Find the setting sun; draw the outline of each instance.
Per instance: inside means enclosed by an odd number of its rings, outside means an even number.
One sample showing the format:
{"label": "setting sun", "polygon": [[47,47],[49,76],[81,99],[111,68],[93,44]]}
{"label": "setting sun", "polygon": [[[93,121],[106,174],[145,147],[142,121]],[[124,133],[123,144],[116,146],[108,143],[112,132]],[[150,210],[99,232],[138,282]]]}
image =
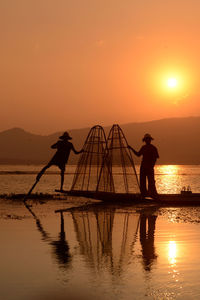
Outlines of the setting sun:
{"label": "setting sun", "polygon": [[176,64],[172,62],[171,65],[167,67],[163,65],[157,65],[157,69],[149,81],[149,87],[151,84],[151,90],[155,93],[158,105],[160,103],[162,98],[162,106],[164,102],[167,106],[174,105],[179,105],[184,102],[189,104],[189,98],[194,88],[194,75],[192,69],[187,68]]}
{"label": "setting sun", "polygon": [[170,88],[175,88],[178,84],[178,82],[176,78],[169,78],[167,81],[167,86]]}

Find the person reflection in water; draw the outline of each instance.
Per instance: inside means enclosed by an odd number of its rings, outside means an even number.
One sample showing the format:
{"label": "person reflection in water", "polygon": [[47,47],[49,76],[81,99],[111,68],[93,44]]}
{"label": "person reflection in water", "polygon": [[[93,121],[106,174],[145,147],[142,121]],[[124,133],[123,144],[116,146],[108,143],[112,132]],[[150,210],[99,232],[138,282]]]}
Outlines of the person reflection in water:
{"label": "person reflection in water", "polygon": [[76,154],[78,154],[83,152],[83,148],[81,151],[76,151],[72,143],[68,141],[72,139],[69,135],[68,132],[64,132],[62,136],[59,137],[59,141],[52,145],[51,148],[53,149],[57,149],[56,153],[46,166],[40,171],[36,178],[36,181],[39,181],[41,177],[46,170],[47,169],[53,165],[54,165],[58,166],[61,172],[61,180],[60,191],[63,191],[64,177],[65,167],[68,161],[68,160],[71,150]]}
{"label": "person reflection in water", "polygon": [[68,265],[68,264],[71,259],[71,257],[69,253],[69,247],[65,237],[64,222],[63,214],[62,212],[60,213],[61,221],[60,225],[61,224],[59,236],[59,239],[55,241],[52,241],[51,244],[53,248],[53,252],[58,261],[58,262],[61,266],[65,266]]}
{"label": "person reflection in water", "polygon": [[[135,150],[130,146],[129,147],[134,153],[135,155],[139,156],[143,156],[140,168],[140,184],[141,196],[143,197],[150,196],[153,198],[158,198],[158,196],[155,184],[154,171],[154,166],[159,156],[157,148],[153,145],[152,146],[151,142],[153,139],[150,134],[148,134],[148,133],[144,135],[143,142],[146,142],[145,143],[138,152]],[[146,185],[146,184],[146,180],[148,180],[148,191]]]}
{"label": "person reflection in water", "polygon": [[25,204],[25,206],[35,219],[37,228],[39,232],[40,232],[42,237],[42,241],[44,241],[48,243],[51,247],[52,253],[57,262],[60,267],[65,268],[69,267],[71,262],[71,258],[70,251],[68,243],[66,239],[66,236],[64,228],[64,219],[62,211],[60,214],[60,232],[57,240],[53,239],[50,235],[44,228],[40,220],[37,216],[33,211],[29,205]]}
{"label": "person reflection in water", "polygon": [[[145,214],[141,214],[140,221],[140,241],[142,248],[142,252],[144,268],[146,271],[150,271],[153,263],[157,256],[155,253],[154,240],[155,227],[157,216],[152,214],[148,215],[144,213]],[[147,228],[147,223],[148,225],[148,231]]]}

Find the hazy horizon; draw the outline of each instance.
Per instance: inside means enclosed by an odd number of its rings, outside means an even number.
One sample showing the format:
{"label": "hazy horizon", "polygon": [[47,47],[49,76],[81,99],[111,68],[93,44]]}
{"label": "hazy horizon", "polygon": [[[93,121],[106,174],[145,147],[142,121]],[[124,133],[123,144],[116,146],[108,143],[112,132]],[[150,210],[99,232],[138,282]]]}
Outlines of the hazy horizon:
{"label": "hazy horizon", "polygon": [[[3,129],[4,130],[0,130],[0,134],[2,132],[11,130],[16,129],[20,129],[30,133],[30,134],[41,135],[51,135],[56,133],[65,131],[65,130],[69,131],[86,129],[90,128],[96,125],[99,125],[106,128],[107,127],[112,127],[113,124],[104,124],[100,123],[98,124],[91,124],[90,126],[86,126],[73,128],[65,128],[56,130],[44,132],[40,131],[29,130],[26,128],[24,128],[17,126],[12,127]],[[142,124],[160,121],[164,120],[179,119],[200,118],[200,114],[195,116],[178,117],[174,117],[157,119],[142,121],[136,121],[120,123],[116,123],[114,124],[118,124],[121,126],[132,124]]]}

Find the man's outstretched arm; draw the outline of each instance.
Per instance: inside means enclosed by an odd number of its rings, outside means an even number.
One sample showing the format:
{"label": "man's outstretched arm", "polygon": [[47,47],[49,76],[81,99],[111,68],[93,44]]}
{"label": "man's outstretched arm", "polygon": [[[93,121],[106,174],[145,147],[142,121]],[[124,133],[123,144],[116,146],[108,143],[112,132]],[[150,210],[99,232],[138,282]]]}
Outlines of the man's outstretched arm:
{"label": "man's outstretched arm", "polygon": [[79,154],[83,152],[85,150],[81,149],[80,151],[76,151],[73,145],[72,144],[72,149],[75,154]]}
{"label": "man's outstretched arm", "polygon": [[52,150],[53,149],[57,149],[58,147],[59,142],[54,143],[56,144],[51,145]]}
{"label": "man's outstretched arm", "polygon": [[133,151],[134,154],[139,157],[140,156],[142,155],[141,150],[141,149],[138,151],[137,151],[134,149],[129,145],[128,144],[128,148]]}

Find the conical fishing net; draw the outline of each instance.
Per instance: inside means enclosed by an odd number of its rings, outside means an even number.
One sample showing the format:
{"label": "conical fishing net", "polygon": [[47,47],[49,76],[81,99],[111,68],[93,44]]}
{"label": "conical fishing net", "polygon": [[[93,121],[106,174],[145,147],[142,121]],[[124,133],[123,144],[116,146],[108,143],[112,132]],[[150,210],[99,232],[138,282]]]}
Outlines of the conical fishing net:
{"label": "conical fishing net", "polygon": [[106,172],[109,167],[109,171],[112,175],[112,188],[113,192],[120,193],[140,193],[140,189],[135,167],[131,153],[126,139],[121,128],[117,125],[113,125],[109,133],[107,140],[107,149],[104,161],[102,167],[97,187],[97,191],[110,192],[109,184],[105,184],[106,180],[109,181],[109,178],[105,178],[106,175],[110,173]]}
{"label": "conical fishing net", "polygon": [[[105,135],[104,130],[101,126],[97,125],[92,127],[86,139],[83,149],[84,150],[78,162],[73,181],[71,191],[96,191],[97,184],[98,182],[101,169],[104,159],[105,155],[106,143],[106,139]],[[103,173],[106,179],[106,184],[112,185],[112,180],[109,181],[109,175],[104,173],[109,172],[109,170],[105,163],[105,167]],[[104,180],[104,177],[102,177],[102,185]],[[108,186],[106,190],[110,190]],[[111,173],[110,176],[111,179]]]}

